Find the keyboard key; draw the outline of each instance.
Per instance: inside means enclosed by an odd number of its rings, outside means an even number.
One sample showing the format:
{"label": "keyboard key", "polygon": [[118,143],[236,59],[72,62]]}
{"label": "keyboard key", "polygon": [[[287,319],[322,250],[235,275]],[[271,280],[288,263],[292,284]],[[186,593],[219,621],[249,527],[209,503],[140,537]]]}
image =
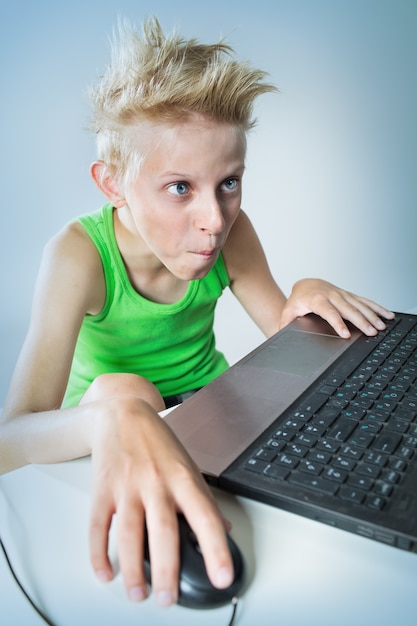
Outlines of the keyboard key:
{"label": "keyboard key", "polygon": [[311,450],[308,455],[308,459],[313,462],[318,462],[322,464],[326,464],[331,460],[332,456],[332,454],[328,452],[320,450],[316,449],[318,450]]}
{"label": "keyboard key", "polygon": [[280,428],[275,432],[273,436],[275,439],[288,441],[292,439],[296,433],[296,431],[288,429],[289,428]]}
{"label": "keyboard key", "polygon": [[342,415],[347,418],[357,420],[361,420],[366,414],[366,409],[361,407],[353,407],[349,406],[343,411]]}
{"label": "keyboard key", "polygon": [[352,471],[355,467],[357,463],[353,460],[342,456],[338,456],[333,463],[333,467],[341,469],[344,469],[348,471]]}
{"label": "keyboard key", "polygon": [[326,400],[326,398],[317,393],[313,393],[303,404],[304,410],[309,411],[314,414],[322,407]]}
{"label": "keyboard key", "polygon": [[353,420],[345,418],[340,418],[337,422],[332,428],[328,436],[329,438],[334,439],[340,442],[345,442],[355,429],[358,424]]}
{"label": "keyboard key", "polygon": [[268,467],[269,463],[265,461],[258,459],[254,458],[250,458],[246,463],[244,467],[246,469],[256,473],[263,473],[266,468]]}
{"label": "keyboard key", "polygon": [[324,473],[323,476],[329,480],[335,481],[341,483],[345,482],[346,478],[347,480],[348,473],[347,471],[339,469],[333,467],[329,467]]}
{"label": "keyboard key", "polygon": [[308,451],[308,449],[306,446],[300,445],[297,443],[293,442],[286,445],[285,451],[292,455],[294,455],[301,458],[307,455]]}
{"label": "keyboard key", "polygon": [[309,423],[311,424],[306,425],[304,429],[304,432],[317,437],[321,437],[326,431],[327,430],[327,426],[325,425],[321,425],[313,423]]}
{"label": "keyboard key", "polygon": [[350,405],[350,407],[355,408],[361,408],[367,410],[371,408],[374,403],[372,399],[365,397],[354,399]]}
{"label": "keyboard key", "polygon": [[334,482],[318,477],[314,477],[304,473],[296,472],[291,474],[289,478],[289,482],[296,485],[317,491],[324,494],[332,496],[336,494],[338,488],[338,484]]}
{"label": "keyboard key", "polygon": [[365,431],[369,433],[376,434],[381,431],[381,430],[383,426],[379,423],[374,421],[369,420],[365,420],[361,422],[359,427],[362,432],[366,432]]}
{"label": "keyboard key", "polygon": [[358,428],[349,440],[349,444],[353,446],[357,446],[361,448],[368,448],[375,439],[375,435],[370,432],[365,432]]}
{"label": "keyboard key", "polygon": [[317,393],[327,395],[325,396],[330,396],[335,392],[337,387],[333,385],[329,384],[323,384],[317,391]]}
{"label": "keyboard key", "polygon": [[348,484],[353,487],[367,491],[371,490],[374,484],[374,480],[368,476],[361,476],[356,474],[352,474],[348,480]]}
{"label": "keyboard key", "polygon": [[371,411],[368,411],[367,418],[367,420],[371,421],[372,420],[383,423],[387,421],[390,417],[390,413],[387,411],[378,411],[373,408]]}
{"label": "keyboard key", "polygon": [[403,407],[405,406],[400,405],[395,412],[395,419],[398,420],[402,420],[409,423],[410,422],[414,421],[414,420],[416,416],[416,412],[413,410],[407,409]]}
{"label": "keyboard key", "polygon": [[286,480],[290,473],[289,469],[283,466],[278,465],[274,463],[265,468],[263,473],[270,478],[280,480]]}
{"label": "keyboard key", "polygon": [[365,455],[364,460],[366,463],[370,463],[383,467],[386,465],[389,457],[378,452],[374,451],[370,451]]}
{"label": "keyboard key", "polygon": [[317,476],[322,473],[323,470],[325,466],[323,464],[315,462],[308,460],[302,460],[300,464],[298,469],[303,472],[313,475]]}
{"label": "keyboard key", "polygon": [[388,423],[386,427],[388,430],[403,434],[407,432],[409,428],[409,424],[406,422],[399,419],[395,419],[390,421],[390,423]]}
{"label": "keyboard key", "polygon": [[296,418],[292,417],[285,421],[283,425],[285,429],[289,429],[295,431],[300,431],[303,426],[306,420],[303,418]]}
{"label": "keyboard key", "polygon": [[377,495],[372,495],[367,497],[366,502],[367,506],[370,508],[377,510],[382,510],[386,504],[386,500],[382,497]]}
{"label": "keyboard key", "polygon": [[320,450],[335,453],[338,451],[340,446],[337,442],[326,439],[322,439],[322,440],[318,442],[317,447]]}
{"label": "keyboard key", "polygon": [[401,478],[401,474],[391,469],[384,471],[384,472],[382,476],[383,481],[384,481],[391,484],[397,484]]}
{"label": "keyboard key", "polygon": [[265,443],[265,447],[268,448],[272,449],[276,452],[282,451],[287,444],[286,440],[280,441],[276,439],[272,438]]}
{"label": "keyboard key", "polygon": [[290,419],[294,419],[298,421],[298,422],[302,422],[304,423],[310,420],[313,415],[313,413],[309,411],[303,410],[298,410],[293,413]]}
{"label": "keyboard key", "polygon": [[400,443],[402,439],[401,435],[394,432],[385,431],[384,433],[380,434],[377,438],[373,449],[379,451],[390,454],[394,452]]}
{"label": "keyboard key", "polygon": [[414,454],[414,451],[410,448],[406,446],[402,446],[396,451],[396,455],[402,458],[407,460],[411,459]]}
{"label": "keyboard key", "polygon": [[278,457],[277,458],[275,462],[281,465],[283,465],[291,469],[293,469],[298,465],[299,461],[299,459],[295,457],[288,455],[284,453]]}
{"label": "keyboard key", "polygon": [[338,494],[340,498],[354,503],[360,504],[364,501],[366,493],[362,491],[348,486],[343,486],[340,490],[339,494]]}
{"label": "keyboard key", "polygon": [[377,477],[381,474],[381,470],[377,465],[369,464],[361,464],[358,468],[357,472],[361,475],[370,477],[374,479],[379,478]]}
{"label": "keyboard key", "polygon": [[317,442],[317,438],[311,435],[309,435],[303,432],[304,433],[297,434],[294,440],[295,441],[310,448],[314,447]]}
{"label": "keyboard key", "polygon": [[357,461],[361,459],[364,453],[364,452],[356,447],[348,446],[344,446],[346,447],[343,447],[340,453],[343,456],[354,459]]}
{"label": "keyboard key", "polygon": [[392,495],[394,489],[392,485],[384,482],[380,483],[378,483],[375,488],[375,493],[384,497],[388,497]]}
{"label": "keyboard key", "polygon": [[329,405],[325,405],[317,414],[314,422],[317,423],[325,424],[329,426],[336,420],[340,413],[339,407],[334,407]]}
{"label": "keyboard key", "polygon": [[256,458],[259,459],[269,462],[273,461],[273,460],[276,456],[277,452],[273,448],[269,448],[265,447],[266,448],[261,448],[256,454]]}
{"label": "keyboard key", "polygon": [[390,461],[389,466],[389,467],[395,471],[399,472],[403,472],[405,471],[407,467],[407,462],[402,459],[398,458],[395,458]]}
{"label": "keyboard key", "polygon": [[334,396],[335,398],[339,399],[343,399],[349,401],[353,399],[356,394],[356,390],[353,388],[343,387],[339,389],[338,389]]}

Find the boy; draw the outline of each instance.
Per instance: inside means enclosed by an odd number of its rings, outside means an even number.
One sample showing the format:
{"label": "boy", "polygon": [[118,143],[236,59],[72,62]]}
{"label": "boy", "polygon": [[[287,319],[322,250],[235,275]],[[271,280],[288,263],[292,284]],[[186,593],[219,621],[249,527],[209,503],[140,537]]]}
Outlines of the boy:
{"label": "boy", "polygon": [[183,512],[200,542],[210,580],[220,588],[232,583],[233,571],[224,533],[228,526],[193,462],[157,413],[209,382],[227,368],[227,361],[214,345],[213,322],[215,303],[227,285],[267,337],[296,317],[313,311],[327,320],[343,338],[349,336],[345,318],[369,335],[376,334],[394,314],[376,304],[319,280],[308,279],[297,282],[287,300],[270,274],[264,253],[248,217],[241,210],[241,185],[245,167],[246,133],[253,125],[252,108],[255,97],[276,88],[266,82],[264,73],[231,59],[230,49],[222,43],[209,46],[164,35],[156,19],[146,22],[142,39],[130,28],[121,29],[121,42],[113,48],[112,64],[91,96],[99,159],[91,165],[91,177],[109,202],[98,212],[83,216],[65,227],[45,248],[34,297],[30,328],[17,364],[3,412],[0,439],[0,471],[6,472],[30,463],[52,463],[92,454],[93,478],[90,547],[92,565],[98,577],[104,581],[113,577],[107,554],[107,539],[112,517],[117,512],[117,538],[120,564],[129,598],[138,602],[148,595],[142,566],[144,521],[148,529],[154,593],[159,604],[166,607],[177,600],[178,566],[177,512]]}

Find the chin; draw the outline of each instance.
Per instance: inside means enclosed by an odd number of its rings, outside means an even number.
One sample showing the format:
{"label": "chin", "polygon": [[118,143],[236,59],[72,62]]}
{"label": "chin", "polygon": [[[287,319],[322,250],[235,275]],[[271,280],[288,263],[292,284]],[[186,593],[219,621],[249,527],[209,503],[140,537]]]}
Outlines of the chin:
{"label": "chin", "polygon": [[182,280],[186,281],[197,280],[204,278],[207,275],[211,268],[207,269],[206,267],[206,269],[198,271],[190,271],[186,272],[186,271],[180,273],[175,275]]}
{"label": "chin", "polygon": [[194,280],[202,279],[207,275],[214,265],[217,259],[217,256],[215,259],[211,259],[211,262],[192,266],[193,265],[184,266],[177,268],[168,268],[175,276],[181,280],[187,281]]}

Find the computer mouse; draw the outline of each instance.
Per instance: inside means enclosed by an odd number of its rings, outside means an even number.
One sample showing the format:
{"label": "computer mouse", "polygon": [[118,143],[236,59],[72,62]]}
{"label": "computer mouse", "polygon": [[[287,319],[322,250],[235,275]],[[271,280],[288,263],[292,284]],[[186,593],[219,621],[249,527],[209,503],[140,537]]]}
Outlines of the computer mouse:
{"label": "computer mouse", "polygon": [[[224,589],[218,589],[211,584],[207,574],[201,550],[194,533],[183,515],[178,516],[180,539],[180,567],[178,604],[185,607],[196,609],[214,608],[229,603],[239,592],[243,586],[245,578],[245,568],[243,556],[237,545],[231,537],[227,535],[228,543],[234,566],[235,577],[232,585]],[[151,569],[147,539],[145,539],[145,570],[148,583],[151,584]]]}

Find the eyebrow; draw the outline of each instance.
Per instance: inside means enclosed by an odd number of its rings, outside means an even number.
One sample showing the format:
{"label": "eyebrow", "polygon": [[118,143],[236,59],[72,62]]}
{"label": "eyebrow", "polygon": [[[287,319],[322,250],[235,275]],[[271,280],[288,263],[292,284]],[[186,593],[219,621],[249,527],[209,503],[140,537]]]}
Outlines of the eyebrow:
{"label": "eyebrow", "polygon": [[[159,173],[159,176],[168,178],[172,177],[180,180],[189,178],[191,175],[188,171],[188,173],[172,170],[167,170],[169,171]],[[223,179],[233,176],[237,172],[235,171],[240,171],[244,172],[246,168],[245,162],[239,162],[234,166],[227,169],[231,172],[225,175]]]}

